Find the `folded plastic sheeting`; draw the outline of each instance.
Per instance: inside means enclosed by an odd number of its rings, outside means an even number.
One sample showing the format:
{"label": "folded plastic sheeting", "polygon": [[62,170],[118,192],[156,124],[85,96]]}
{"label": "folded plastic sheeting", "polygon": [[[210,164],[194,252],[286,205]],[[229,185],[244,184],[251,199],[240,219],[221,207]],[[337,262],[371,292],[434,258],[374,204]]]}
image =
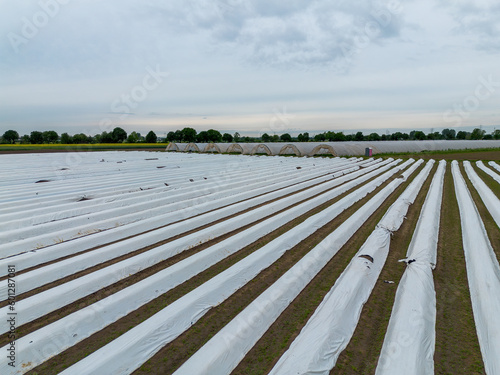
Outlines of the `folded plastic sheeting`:
{"label": "folded plastic sheeting", "polygon": [[409,205],[413,203],[425,180],[428,176],[434,162],[432,159],[426,166],[390,207],[375,229],[362,246],[313,314],[289,348],[280,359],[270,374],[322,374],[327,375],[334,366],[340,353],[345,349],[353,334],[361,313],[363,306],[367,301],[383,267],[389,251],[391,232],[399,229],[406,215]]}
{"label": "folded plastic sheeting", "polygon": [[464,161],[464,167],[468,177],[479,194],[482,200],[495,221],[498,227],[500,228],[500,201],[498,198],[483,181],[477,174],[472,167],[469,161]]}
{"label": "folded plastic sheeting", "polygon": [[[476,164],[477,166],[495,180],[499,183],[500,183],[500,176],[496,171],[492,171],[490,168],[486,167],[482,161],[477,161]],[[500,169],[500,166],[492,162],[490,162],[489,165],[493,167],[495,165],[497,165]]]}
{"label": "folded plastic sheeting", "polygon": [[407,252],[407,267],[398,287],[393,308],[376,371],[376,375],[413,375],[434,374],[434,361],[436,302],[432,271],[436,264],[436,255],[438,239],[444,175],[446,164],[445,160],[441,162],[434,176]]}
{"label": "folded plastic sheeting", "polygon": [[[342,209],[345,205],[350,206],[354,202],[369,193],[374,187],[366,185],[345,197],[325,210],[309,218],[290,231],[272,241],[234,265],[171,304],[141,324],[133,328],[118,338],[68,369],[62,374],[93,374],[97,372],[117,374],[129,374],[161,349],[164,345],[173,340],[198,320],[213,307],[221,303],[236,291],[256,276],[260,271],[269,266],[291,248],[320,227],[317,219],[326,218],[333,219]],[[372,181],[374,186],[381,184],[380,179],[384,180],[413,161],[408,161]],[[357,218],[353,225],[361,226],[366,212]],[[358,190],[362,191],[361,195]]]}
{"label": "folded plastic sheeting", "polygon": [[478,211],[458,167],[458,162],[452,161],[452,171],[460,214],[463,244],[466,262],[466,266],[474,318],[480,347],[485,367],[486,373],[492,375],[500,374],[500,289],[500,269],[499,264]]}

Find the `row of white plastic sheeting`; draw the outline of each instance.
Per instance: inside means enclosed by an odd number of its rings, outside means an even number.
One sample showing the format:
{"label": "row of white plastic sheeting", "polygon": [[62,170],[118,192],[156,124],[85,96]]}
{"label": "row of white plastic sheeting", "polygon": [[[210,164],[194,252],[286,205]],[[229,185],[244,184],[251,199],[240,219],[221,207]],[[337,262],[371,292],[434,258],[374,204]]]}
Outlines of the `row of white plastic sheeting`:
{"label": "row of white plastic sheeting", "polygon": [[[249,212],[228,222],[224,222],[197,232],[109,266],[25,299],[17,308],[18,316],[17,321],[19,325],[26,323],[68,304],[111,284],[169,258],[191,247],[193,243],[198,243],[228,232],[258,220],[265,214],[276,212],[292,203],[288,200],[275,202],[273,207],[267,207]],[[21,288],[32,288],[36,286],[51,281],[53,273],[62,275],[66,272],[65,268],[55,264],[30,272],[27,276],[19,275],[18,285],[28,285]],[[300,207],[304,213],[313,208],[312,204],[319,205],[346,191],[369,178],[379,171],[375,171],[353,181],[345,183],[336,189],[304,203]],[[323,189],[330,188],[349,180],[353,179],[356,175],[347,175],[331,182],[325,186],[319,186],[312,189],[319,192]],[[83,254],[81,262],[72,258],[62,262],[63,266],[72,267],[81,267],[79,263],[86,261],[90,254]],[[0,321],[0,332],[6,332],[9,328],[7,322]],[[307,198],[311,191],[300,193],[303,198]],[[110,245],[116,251],[121,251],[121,244],[117,246]],[[2,288],[2,294],[5,299],[8,290]],[[8,307],[3,307],[0,311],[7,311]]]}
{"label": "row of white plastic sheeting", "polygon": [[500,228],[500,200],[491,190],[477,174],[472,167],[469,161],[464,161],[463,164],[468,177],[479,194],[482,200],[495,221],[498,227]]}
{"label": "row of white plastic sheeting", "polygon": [[171,304],[161,311],[78,363],[68,369],[66,373],[90,374],[100,371],[116,374],[128,374],[138,367],[152,356],[166,344],[174,339],[187,329],[213,307],[221,303],[236,291],[256,276],[259,272],[268,267],[291,248],[342,212],[371,191],[396,172],[411,162],[407,162],[389,171],[345,197],[323,211],[309,218],[302,223],[248,256],[244,259]]}
{"label": "row of white plastic sheeting", "polygon": [[432,271],[436,264],[443,185],[446,163],[443,159],[439,164],[423,206],[407,252],[407,268],[402,277],[398,287],[392,312],[376,370],[376,375],[407,375],[434,374],[434,359],[436,308],[436,301]]}
{"label": "row of white plastic sheeting", "polygon": [[[367,173],[355,180],[344,184],[333,190],[285,211],[182,261],[104,299],[18,340],[19,346],[18,356],[25,364],[29,363],[28,369],[94,333],[155,298],[226,257],[255,241],[255,239],[278,228],[293,219],[376,175],[397,162],[394,162],[384,168],[370,172],[371,168],[367,168]],[[374,189],[402,167],[398,167],[376,178],[369,186],[364,186],[343,199],[327,210],[307,220],[297,231],[293,230],[266,246],[267,250],[259,249],[261,255],[253,256],[229,273],[240,282],[246,283],[251,277],[244,277],[238,272],[249,268],[252,275],[271,263],[298,242],[331,220],[342,211]],[[217,298],[227,298],[227,285],[222,285]],[[338,179],[340,183],[364,172],[360,171]],[[201,317],[202,313],[197,310],[193,312],[195,318]],[[52,294],[56,299],[64,292],[56,291]],[[216,293],[208,285],[204,292]],[[40,299],[45,303],[52,303],[49,297]],[[199,302],[199,299],[188,303],[188,307]],[[112,272],[103,272],[109,277]],[[176,330],[183,325],[176,324]],[[58,345],[49,345],[55,341]],[[227,281],[234,288],[238,288]],[[1,371],[7,367],[0,367]]]}
{"label": "row of white plastic sheeting", "polygon": [[[494,171],[493,171],[484,165],[482,161],[477,161],[476,164],[479,168],[485,172],[491,177],[499,183],[500,183],[500,175]],[[494,166],[495,163],[490,162],[489,165]]]}
{"label": "row of white plastic sheeting", "polygon": [[[355,166],[336,172],[340,175],[346,173],[350,174],[341,178],[332,179],[331,175],[311,179],[273,192],[258,196],[252,199],[197,216],[186,221],[179,222],[166,227],[99,248],[70,258],[17,276],[18,288],[17,294],[22,293],[93,266],[175,236],[229,216],[274,199],[278,200],[229,220],[196,232],[123,262],[121,264],[133,264],[133,272],[138,272],[153,262],[157,263],[159,259],[164,260],[167,255],[172,256],[190,248],[194,243],[199,244],[247,225],[273,213],[284,209],[311,196],[322,193],[334,187],[370,171],[381,164],[377,164],[373,167],[365,168],[357,173],[350,173],[360,168]],[[7,298],[7,287],[0,285],[0,300]],[[129,274],[130,270],[126,267],[120,274]],[[362,177],[355,183],[360,183],[368,177]],[[38,258],[38,262],[43,260],[43,251]],[[283,199],[282,197],[290,193],[294,194]],[[12,263],[12,257],[4,261]],[[117,273],[117,265],[114,265],[114,273]],[[298,193],[302,189],[308,189]]]}
{"label": "row of white plastic sheeting", "polygon": [[[219,192],[186,200],[182,203],[172,203],[177,210],[164,214],[165,207],[159,207],[140,212],[133,212],[117,217],[113,217],[98,221],[90,220],[90,216],[82,217],[85,223],[81,223],[82,218],[65,220],[66,222],[78,220],[81,225],[58,230],[58,223],[50,224],[56,231],[41,232],[42,227],[48,229],[48,224],[31,227],[24,233],[31,234],[36,230],[39,234],[28,238],[8,243],[16,231],[11,231],[0,234],[0,238],[5,238],[5,243],[0,244],[0,257],[5,257],[63,242],[63,240],[90,234],[94,237],[96,232],[106,231],[103,235],[107,242],[111,242],[113,236],[107,232],[114,227],[129,224],[123,229],[127,231],[127,236],[134,235],[129,229],[134,222],[144,222],[154,216],[159,223],[156,228],[170,223],[184,219],[253,197],[260,194],[281,188],[289,185],[290,175],[284,174],[275,179],[264,179],[254,183],[240,183],[235,186],[229,183],[225,188],[222,184]],[[101,212],[92,216],[92,218],[100,218]],[[150,221],[144,231],[153,229],[156,227],[149,227]],[[304,174],[299,170],[297,175]],[[245,190],[240,189],[244,186]]]}
{"label": "row of white plastic sheeting", "polygon": [[[122,241],[113,246],[123,247],[120,251],[127,252],[162,241],[171,236],[183,233],[202,225],[209,224],[214,221],[222,219],[239,211],[253,207],[297,190],[302,187],[310,186],[331,180],[336,174],[350,171],[369,164],[374,165],[383,165],[388,162],[377,163],[363,162],[358,164],[346,163],[340,163],[328,169],[329,173],[325,174],[322,168],[315,172],[302,174],[295,178],[284,179],[280,182],[273,185],[264,187],[237,195],[230,201],[226,199],[220,199],[211,203],[202,204],[198,201],[190,207],[180,211],[181,215],[175,212],[161,215],[122,227],[115,228],[99,233],[54,245],[50,247],[21,254],[12,258],[0,259],[0,273],[6,272],[7,268],[1,268],[2,263],[6,265],[15,260],[18,271],[32,266],[54,260],[58,258],[116,241]],[[124,238],[136,235],[133,239],[123,240]],[[191,219],[183,221],[178,221],[182,218]],[[173,222],[179,222],[166,226],[166,225]],[[100,250],[101,254],[108,251]]]}
{"label": "row of white plastic sheeting", "polygon": [[281,374],[322,374],[327,375],[334,366],[338,357],[350,341],[360,317],[362,309],[368,299],[382,269],[385,263],[389,250],[391,233],[399,229],[405,218],[409,205],[413,203],[432,168],[434,161],[430,160],[423,169],[391,206],[377,225],[375,229],[362,246],[330,290],[289,348],[283,355],[270,373],[274,375]]}
{"label": "row of white plastic sheeting", "polygon": [[486,374],[500,374],[500,317],[498,313],[500,309],[500,267],[481,218],[459,169],[458,162],[452,161],[452,172],[455,185],[455,191],[459,207],[462,232],[462,239],[466,262],[466,266],[474,318],[480,347],[485,368]]}

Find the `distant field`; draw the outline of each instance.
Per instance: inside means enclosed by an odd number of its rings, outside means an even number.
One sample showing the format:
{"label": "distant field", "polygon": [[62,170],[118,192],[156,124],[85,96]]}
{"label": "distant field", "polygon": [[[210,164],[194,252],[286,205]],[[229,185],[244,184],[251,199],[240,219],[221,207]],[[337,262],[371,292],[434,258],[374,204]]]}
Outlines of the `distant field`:
{"label": "distant field", "polygon": [[392,153],[376,154],[377,157],[392,157],[411,158],[434,159],[457,160],[500,160],[500,148],[485,148],[483,149],[474,149],[437,151],[427,151],[416,153],[411,152],[403,153]]}
{"label": "distant field", "polygon": [[132,144],[128,143],[116,144],[110,143],[112,144],[17,144],[13,145],[5,144],[0,145],[0,153],[8,154],[9,153],[19,153],[42,152],[69,152],[82,151],[86,152],[91,151],[126,150],[164,150],[167,144],[165,143],[144,143]]}

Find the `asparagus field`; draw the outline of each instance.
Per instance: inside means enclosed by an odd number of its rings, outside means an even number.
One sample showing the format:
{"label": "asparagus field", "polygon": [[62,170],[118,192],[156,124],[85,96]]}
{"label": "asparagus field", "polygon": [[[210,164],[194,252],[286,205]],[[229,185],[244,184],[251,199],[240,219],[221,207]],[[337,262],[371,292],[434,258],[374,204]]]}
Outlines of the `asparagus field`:
{"label": "asparagus field", "polygon": [[178,153],[140,151],[0,155],[0,315],[1,341],[0,374],[183,374],[380,374],[500,374],[500,162],[496,161],[466,161],[378,158],[324,158]]}

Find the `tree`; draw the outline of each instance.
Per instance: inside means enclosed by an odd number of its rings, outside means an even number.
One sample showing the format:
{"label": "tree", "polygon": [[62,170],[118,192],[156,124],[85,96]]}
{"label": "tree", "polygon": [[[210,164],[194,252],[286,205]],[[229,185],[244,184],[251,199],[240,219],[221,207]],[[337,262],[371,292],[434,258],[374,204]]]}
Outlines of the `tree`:
{"label": "tree", "polygon": [[280,140],[283,142],[291,142],[292,140],[292,138],[290,134],[289,133],[285,133],[280,136]]}
{"label": "tree", "polygon": [[263,133],[261,137],[262,142],[270,142],[271,140],[271,136],[269,134],[265,133]]}
{"label": "tree", "polygon": [[470,138],[471,139],[475,140],[479,140],[483,139],[484,136],[486,132],[483,130],[479,128],[475,128],[472,132]]}
{"label": "tree", "polygon": [[112,139],[114,143],[122,143],[126,138],[127,140],[127,134],[125,130],[119,127],[115,127],[112,132]]}
{"label": "tree", "polygon": [[459,131],[456,136],[457,139],[464,140],[467,138],[467,132],[463,131]]}
{"label": "tree", "polygon": [[227,143],[231,143],[233,141],[233,137],[232,135],[228,133],[224,133],[222,137],[222,140]]}
{"label": "tree", "polygon": [[91,143],[92,137],[90,137],[83,133],[81,133],[73,135],[72,140],[73,138],[73,143],[78,144],[84,144]]}
{"label": "tree", "polygon": [[28,135],[23,135],[20,140],[21,144],[29,144],[30,142],[30,136]]}
{"label": "tree", "polygon": [[270,142],[279,142],[280,139],[278,135],[276,134],[275,134],[271,137]]}
{"label": "tree", "polygon": [[221,142],[222,138],[222,134],[218,131],[213,129],[209,129],[207,132],[208,138],[210,142]]}
{"label": "tree", "polygon": [[136,133],[138,132],[133,131],[129,136],[128,134],[127,141],[129,143],[135,143],[139,141],[140,139],[140,134]]}
{"label": "tree", "polygon": [[73,138],[67,133],[62,133],[61,136],[61,143],[64,144],[69,144],[73,143]]}
{"label": "tree", "polygon": [[377,133],[371,133],[370,135],[369,133],[368,140],[371,141],[379,141],[380,139],[380,135]]}
{"label": "tree", "polygon": [[202,131],[196,135],[196,141],[201,143],[205,143],[209,142],[209,138],[208,133],[207,131]]}
{"label": "tree", "polygon": [[309,138],[309,133],[307,132],[303,133],[300,133],[297,138],[298,142],[308,142],[310,137]]}
{"label": "tree", "polygon": [[32,131],[30,135],[30,140],[31,144],[42,144],[43,142],[43,133],[38,131]]}
{"label": "tree", "polygon": [[336,132],[338,133],[334,133],[332,140],[336,142],[340,142],[345,141],[346,138],[343,132]]}
{"label": "tree", "polygon": [[497,140],[499,140],[500,138],[500,130],[496,129],[492,134],[493,138]]}
{"label": "tree", "polygon": [[13,130],[8,130],[3,134],[2,138],[6,141],[10,143],[14,143],[19,139],[19,135],[17,131]]}
{"label": "tree", "polygon": [[175,142],[175,133],[172,131],[168,132],[167,135],[166,140],[169,142]]}
{"label": "tree", "polygon": [[109,133],[105,131],[101,134],[100,139],[100,143],[113,143],[113,138],[112,133]]}
{"label": "tree", "polygon": [[149,131],[145,139],[147,144],[148,143],[157,143],[157,136],[152,130],[150,131]]}
{"label": "tree", "polygon": [[57,141],[59,137],[56,131],[50,130],[52,131],[44,131],[42,134],[44,143],[53,143]]}
{"label": "tree", "polygon": [[425,140],[426,138],[426,136],[424,132],[422,131],[415,131],[414,136],[415,139],[420,140]]}
{"label": "tree", "polygon": [[239,142],[240,138],[240,134],[237,132],[235,132],[233,136],[234,143],[235,142]]}
{"label": "tree", "polygon": [[363,141],[364,139],[363,133],[360,131],[355,134],[354,139],[356,141]]}
{"label": "tree", "polygon": [[181,140],[184,142],[195,142],[197,133],[195,129],[187,127],[186,127],[182,129],[181,134]]}
{"label": "tree", "polygon": [[446,140],[452,140],[456,138],[456,131],[453,129],[443,129],[441,133],[442,137]]}

